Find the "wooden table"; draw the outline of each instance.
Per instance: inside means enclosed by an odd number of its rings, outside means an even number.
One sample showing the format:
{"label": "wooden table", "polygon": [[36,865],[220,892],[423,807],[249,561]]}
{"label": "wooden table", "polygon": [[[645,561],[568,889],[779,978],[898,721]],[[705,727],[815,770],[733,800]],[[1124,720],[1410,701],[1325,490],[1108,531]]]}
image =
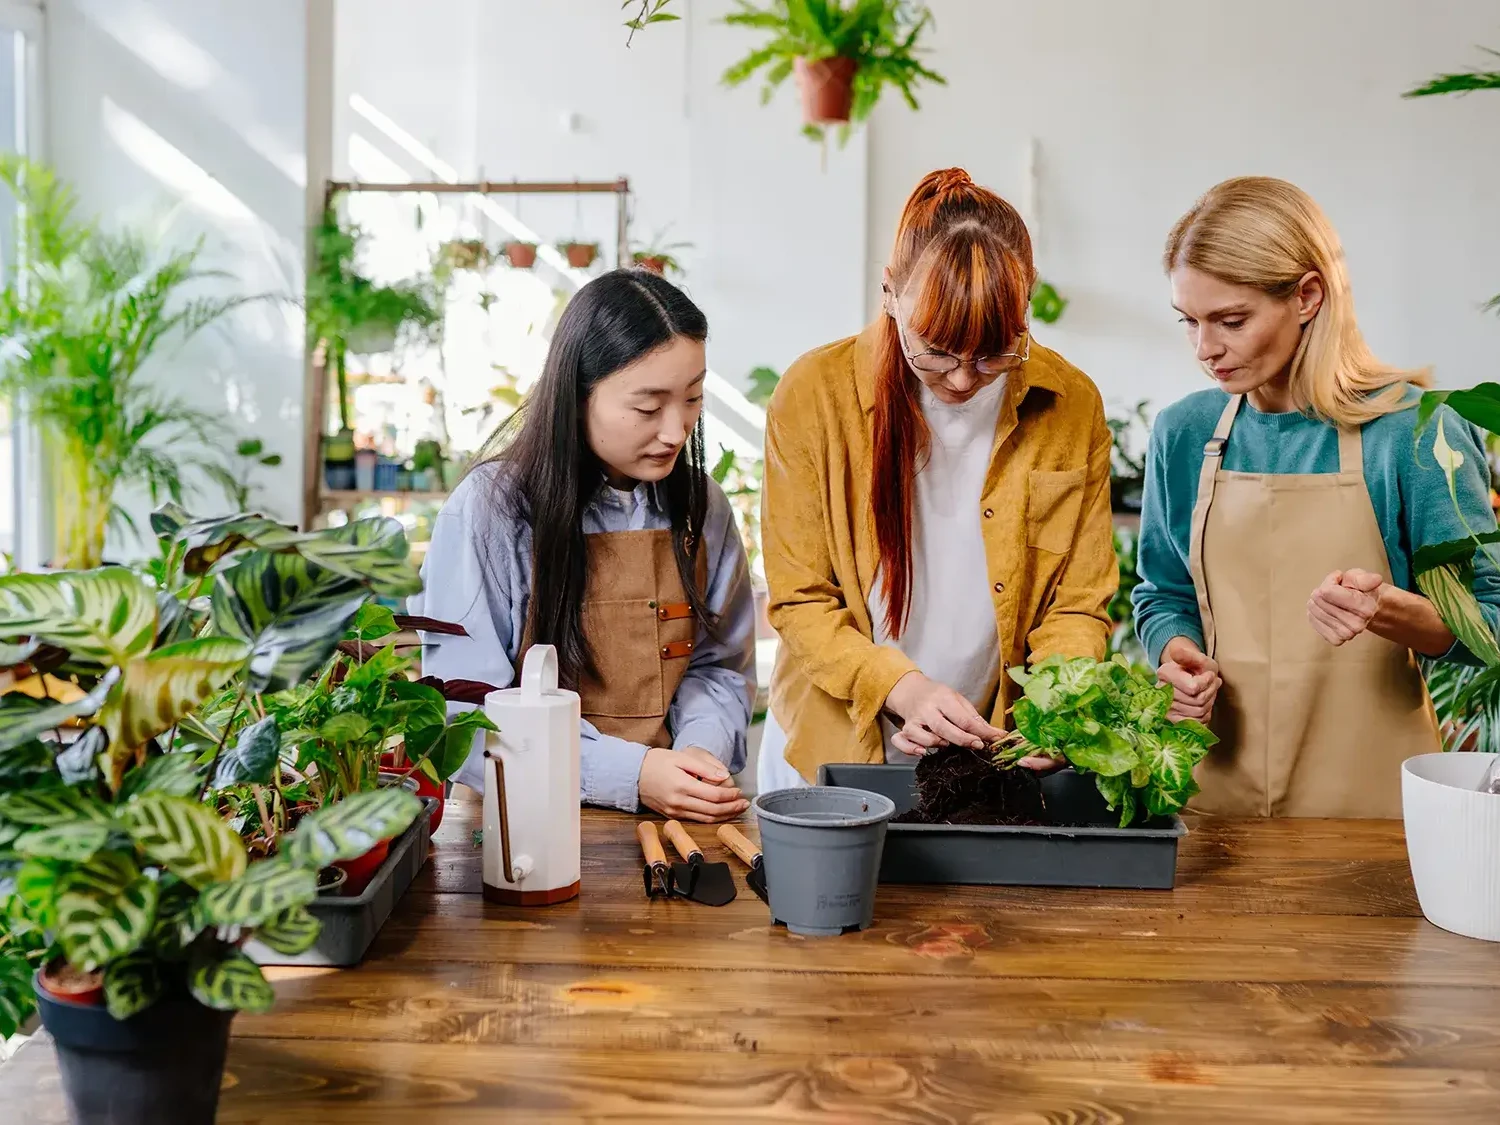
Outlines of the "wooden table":
{"label": "wooden table", "polygon": [[[450,804],[431,862],[357,970],[276,970],[278,1005],[270,1014],[237,1019],[219,1120],[226,1125],[333,1125],[705,1121],[972,1123],[976,1125],[1128,1125],[1159,1122],[1416,1123],[1500,1122],[1500,947],[1447,934],[1420,919],[1397,822],[1195,822],[1182,850],[1175,892],[956,887],[882,887],[873,929],[835,939],[802,939],[768,926],[767,910],[747,889],[726,909],[644,899],[631,817],[585,811],[583,897],[555,908],[503,909],[482,902],[473,805]],[[0,1070],[0,1121],[42,1125],[64,1121],[51,1046],[40,1040]],[[694,830],[710,859],[727,857],[707,829]]]}

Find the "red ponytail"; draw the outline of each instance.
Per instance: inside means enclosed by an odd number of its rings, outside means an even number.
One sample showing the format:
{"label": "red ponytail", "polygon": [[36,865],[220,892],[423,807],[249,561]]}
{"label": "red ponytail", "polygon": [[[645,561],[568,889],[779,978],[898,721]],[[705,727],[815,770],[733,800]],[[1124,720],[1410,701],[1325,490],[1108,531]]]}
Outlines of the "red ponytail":
{"label": "red ponytail", "polygon": [[[1004,353],[1025,328],[1027,307],[1035,276],[1030,237],[1017,211],[996,194],[974,184],[963,169],[951,168],[929,173],[911,194],[902,212],[889,265],[894,295],[913,285],[909,329],[937,348],[959,356]],[[895,321],[887,315],[881,327],[876,356],[874,436],[873,513],[885,601],[884,631],[893,639],[904,631],[909,613],[912,582],[912,511],[915,474],[928,449],[929,435],[921,410],[916,378],[903,355]]]}

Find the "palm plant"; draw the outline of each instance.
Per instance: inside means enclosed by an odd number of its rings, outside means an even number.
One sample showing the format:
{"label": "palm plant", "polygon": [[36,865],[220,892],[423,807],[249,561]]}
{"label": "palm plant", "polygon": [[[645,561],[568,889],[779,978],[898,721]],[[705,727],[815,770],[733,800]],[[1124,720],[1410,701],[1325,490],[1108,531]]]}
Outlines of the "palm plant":
{"label": "palm plant", "polygon": [[212,464],[207,448],[220,427],[216,419],[154,386],[143,372],[149,360],[169,344],[183,342],[221,319],[247,298],[190,296],[203,282],[225,276],[198,266],[201,243],[179,250],[163,249],[139,233],[108,234],[74,215],[74,195],[49,169],[13,155],[0,155],[0,179],[19,201],[21,257],[0,291],[0,394],[18,400],[42,436],[55,489],[71,491],[57,503],[59,564],[72,569],[99,565],[108,529],[137,528],[117,498],[122,488],[143,484],[154,502],[184,499],[184,469]]}

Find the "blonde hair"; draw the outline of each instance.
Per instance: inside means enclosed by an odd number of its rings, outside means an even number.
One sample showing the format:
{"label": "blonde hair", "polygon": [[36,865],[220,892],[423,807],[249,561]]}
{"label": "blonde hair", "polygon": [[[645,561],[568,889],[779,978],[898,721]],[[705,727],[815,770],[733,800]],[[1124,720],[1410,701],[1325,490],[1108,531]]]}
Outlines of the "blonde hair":
{"label": "blonde hair", "polygon": [[1296,185],[1271,177],[1241,177],[1224,181],[1211,189],[1174,225],[1166,244],[1164,267],[1168,273],[1184,264],[1227,283],[1255,288],[1279,300],[1293,295],[1303,275],[1315,271],[1323,281],[1324,295],[1319,310],[1304,328],[1291,368],[1290,387],[1294,409],[1333,423],[1354,427],[1403,408],[1408,384],[1425,387],[1433,382],[1429,369],[1410,371],[1385,365],[1373,356],[1358,327],[1343,252],[1335,230],[1315,201]]}

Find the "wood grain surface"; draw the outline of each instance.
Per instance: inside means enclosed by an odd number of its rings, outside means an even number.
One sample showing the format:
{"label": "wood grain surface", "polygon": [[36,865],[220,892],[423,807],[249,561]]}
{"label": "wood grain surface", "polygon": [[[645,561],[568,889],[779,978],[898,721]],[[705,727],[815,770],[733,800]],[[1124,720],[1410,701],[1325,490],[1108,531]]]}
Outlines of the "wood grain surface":
{"label": "wood grain surface", "polygon": [[[728,860],[741,894],[726,908],[644,898],[634,817],[585,809],[583,894],[554,908],[503,908],[481,900],[476,803],[451,802],[429,863],[357,970],[271,969],[279,1000],[272,1013],[236,1019],[219,1118],[224,1125],[332,1125],[704,1121],[1014,1125],[1500,1122],[1500,947],[1447,934],[1422,920],[1412,889],[1399,822],[1193,821],[1180,855],[1177,889],[1167,892],[1018,888],[882,886],[872,929],[834,939],[802,939],[770,925],[766,908],[743,884],[744,869],[705,826],[688,826],[708,861]],[[42,1125],[66,1123],[52,1047],[42,1035],[0,1070],[0,1120]]]}

